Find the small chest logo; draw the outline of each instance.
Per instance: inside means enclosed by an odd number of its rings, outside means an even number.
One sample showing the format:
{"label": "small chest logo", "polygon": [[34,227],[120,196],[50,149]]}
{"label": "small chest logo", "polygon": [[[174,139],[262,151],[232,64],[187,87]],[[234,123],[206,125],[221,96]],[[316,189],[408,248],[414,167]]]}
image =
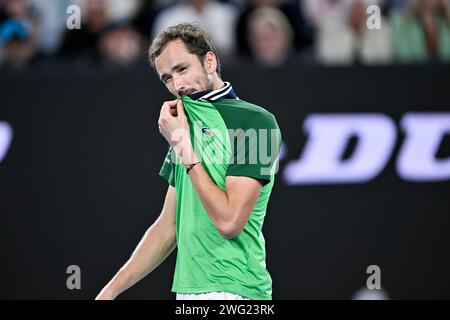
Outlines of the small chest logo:
{"label": "small chest logo", "polygon": [[208,138],[210,138],[214,136],[214,135],[213,131],[206,127],[202,127],[202,129],[201,129],[204,136]]}

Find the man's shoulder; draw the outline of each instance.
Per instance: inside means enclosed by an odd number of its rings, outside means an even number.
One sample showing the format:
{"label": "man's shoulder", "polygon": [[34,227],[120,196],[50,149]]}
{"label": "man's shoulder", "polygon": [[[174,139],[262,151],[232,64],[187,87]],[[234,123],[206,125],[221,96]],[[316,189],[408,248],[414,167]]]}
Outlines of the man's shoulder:
{"label": "man's shoulder", "polygon": [[264,127],[276,127],[276,120],[274,115],[269,111],[263,107],[247,101],[240,99],[224,99],[219,102],[219,106],[224,106],[221,109],[222,112],[233,118],[237,121],[243,123],[251,124]]}

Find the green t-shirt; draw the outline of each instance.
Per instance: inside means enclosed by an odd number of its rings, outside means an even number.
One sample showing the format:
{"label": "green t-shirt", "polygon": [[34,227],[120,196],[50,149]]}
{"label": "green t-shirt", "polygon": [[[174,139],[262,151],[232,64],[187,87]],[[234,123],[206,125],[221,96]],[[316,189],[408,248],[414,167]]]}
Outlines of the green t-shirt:
{"label": "green t-shirt", "polygon": [[201,157],[203,166],[216,185],[225,191],[225,176],[246,176],[261,180],[263,187],[254,209],[242,232],[235,238],[228,240],[221,236],[203,206],[183,165],[177,161],[175,152],[170,148],[159,174],[176,188],[177,198],[176,226],[177,246],[178,250],[172,291],[179,293],[202,293],[216,291],[224,291],[240,295],[252,299],[272,299],[272,281],[266,266],[265,240],[262,231],[267,206],[274,182],[274,176],[278,167],[278,159],[281,143],[281,136],[275,117],[265,109],[238,99],[235,95],[230,84],[226,83],[224,88],[206,93],[200,93],[200,98],[194,100],[188,96],[182,98],[185,111],[190,127],[192,140],[197,156]]}

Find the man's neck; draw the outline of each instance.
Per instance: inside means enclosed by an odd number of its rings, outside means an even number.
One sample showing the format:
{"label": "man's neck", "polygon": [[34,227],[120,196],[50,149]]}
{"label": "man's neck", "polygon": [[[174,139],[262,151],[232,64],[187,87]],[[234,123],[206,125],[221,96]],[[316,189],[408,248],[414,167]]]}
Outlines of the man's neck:
{"label": "man's neck", "polygon": [[219,78],[218,77],[217,81],[214,82],[213,86],[213,90],[217,90],[222,88],[223,86],[224,88],[224,82]]}

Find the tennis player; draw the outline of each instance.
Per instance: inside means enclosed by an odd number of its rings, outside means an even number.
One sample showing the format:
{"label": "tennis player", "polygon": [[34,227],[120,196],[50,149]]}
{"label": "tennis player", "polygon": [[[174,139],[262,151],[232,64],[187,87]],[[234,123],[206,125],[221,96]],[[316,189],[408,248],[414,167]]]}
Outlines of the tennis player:
{"label": "tennis player", "polygon": [[240,99],[231,84],[221,79],[219,57],[210,37],[199,26],[192,24],[181,24],[164,29],[154,40],[149,50],[149,60],[161,80],[176,99],[162,103],[158,125],[161,133],[170,145],[169,150],[159,173],[169,184],[161,214],[145,234],[130,258],[98,295],[96,299],[113,299],[151,272],[177,247],[177,256],[172,288],[178,300],[189,299],[249,299],[266,300],[272,298],[272,280],[266,266],[265,240],[262,230],[267,207],[274,182],[281,142],[280,131],[274,116],[263,108]]}

